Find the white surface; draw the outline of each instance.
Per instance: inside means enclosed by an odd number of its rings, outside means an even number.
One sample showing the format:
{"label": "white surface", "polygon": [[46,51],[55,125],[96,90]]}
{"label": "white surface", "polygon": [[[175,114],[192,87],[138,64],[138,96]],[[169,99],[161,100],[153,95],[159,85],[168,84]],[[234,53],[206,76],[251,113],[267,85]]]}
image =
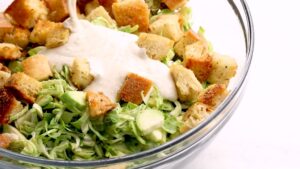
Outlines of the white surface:
{"label": "white surface", "polygon": [[191,163],[187,164],[186,169],[293,169],[300,168],[299,156],[300,154],[300,112],[299,108],[300,102],[299,98],[300,90],[300,58],[299,54],[300,44],[300,24],[299,20],[300,12],[300,1],[294,0],[279,1],[265,0],[248,0],[254,20],[256,37],[254,58],[246,91],[244,98],[233,117],[212,143]]}

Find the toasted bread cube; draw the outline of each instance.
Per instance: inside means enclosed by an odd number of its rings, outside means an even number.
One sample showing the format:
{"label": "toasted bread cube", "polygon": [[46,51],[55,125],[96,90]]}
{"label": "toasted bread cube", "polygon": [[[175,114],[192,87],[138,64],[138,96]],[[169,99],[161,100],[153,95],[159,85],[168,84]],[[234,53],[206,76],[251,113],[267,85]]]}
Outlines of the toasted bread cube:
{"label": "toasted bread cube", "polygon": [[40,45],[44,45],[48,48],[54,48],[60,46],[64,44],[68,41],[70,33],[69,29],[65,28],[63,24],[61,23],[57,23],[49,21],[39,20],[31,33],[30,37],[30,41],[33,43],[37,43]]}
{"label": "toasted bread cube", "polygon": [[183,57],[183,56],[185,52],[186,46],[187,46],[199,41],[203,43],[203,46],[205,43],[207,47],[208,46],[206,41],[204,37],[199,35],[191,30],[186,32],[185,32],[183,36],[180,39],[175,45],[174,48],[175,52],[178,56]]}
{"label": "toasted bread cube", "polygon": [[85,6],[84,11],[86,15],[88,15],[94,10],[100,6],[99,2],[97,1],[99,0],[92,0],[92,1],[87,3]]}
{"label": "toasted bread cube", "polygon": [[82,89],[86,88],[94,79],[90,71],[90,66],[88,61],[84,58],[75,58],[72,64],[71,69],[71,80],[72,82],[77,88]]}
{"label": "toasted bread cube", "polygon": [[192,71],[180,65],[175,64],[171,66],[170,70],[175,83],[178,95],[180,101],[185,102],[192,102],[198,99],[198,97],[203,88],[202,87],[201,83],[199,82]]}
{"label": "toasted bread cube", "polygon": [[69,12],[67,4],[67,0],[44,0],[47,7],[48,7],[49,11],[49,12],[48,16],[49,20],[56,22],[61,22],[65,20],[69,15]]}
{"label": "toasted bread cube", "polygon": [[13,44],[7,43],[0,43],[0,60],[14,60],[20,58],[22,54],[21,51],[21,49],[17,46]]}
{"label": "toasted bread cube", "polygon": [[5,14],[9,15],[10,20],[14,22],[14,24],[20,25],[21,26],[25,28],[30,28],[34,27],[34,26],[38,20],[46,20],[47,18],[48,13],[48,9],[45,4],[44,1],[40,0],[14,0],[12,4],[6,9]]}
{"label": "toasted bread cube", "polygon": [[104,7],[100,6],[90,12],[87,16],[86,19],[90,21],[92,21],[98,18],[98,17],[102,17],[112,25],[116,25],[116,21],[111,18],[109,14],[105,9]]}
{"label": "toasted bread cube", "polygon": [[200,102],[207,105],[211,109],[212,109],[219,105],[225,98],[228,94],[228,92],[226,88],[226,85],[222,84],[214,84],[209,86],[202,92],[201,93],[199,97],[199,102]]}
{"label": "toasted bread cube", "polygon": [[87,98],[89,106],[89,113],[91,117],[103,116],[109,111],[115,108],[116,106],[116,104],[114,103],[106,96],[101,92],[97,93],[92,92],[88,91],[87,94]]}
{"label": "toasted bread cube", "polygon": [[42,86],[40,82],[33,78],[29,76],[22,72],[20,72],[12,75],[7,81],[5,85],[5,87],[11,91],[16,97],[26,101],[27,102],[31,104],[32,104],[35,102],[37,95],[40,90]]}
{"label": "toasted bread cube", "polygon": [[119,0],[98,0],[99,4],[105,8],[111,16],[113,16],[112,7],[113,3],[119,2]]}
{"label": "toasted bread cube", "polygon": [[193,71],[195,75],[200,82],[205,82],[208,78],[211,72],[212,68],[212,58],[210,55],[206,55],[200,58],[191,57],[187,57],[185,58],[183,63],[185,67]]}
{"label": "toasted bread cube", "polygon": [[48,58],[42,55],[34,55],[22,61],[23,72],[39,81],[48,79],[52,74],[51,68],[49,64]]}
{"label": "toasted bread cube", "polygon": [[11,73],[11,70],[7,67],[1,63],[0,64],[0,71],[7,72],[7,73]]}
{"label": "toasted bread cube", "polygon": [[166,57],[169,51],[173,49],[174,41],[173,41],[169,39],[155,34],[145,33],[141,33],[137,42],[138,46],[146,49],[146,52],[149,57],[156,60],[161,60],[165,57]]}
{"label": "toasted bread cube", "polygon": [[157,34],[163,36],[164,36],[175,41],[176,42],[183,36],[183,32],[180,25],[179,19],[180,19],[178,15],[174,14],[167,14],[157,17],[159,18],[150,25],[150,29],[151,33]]}
{"label": "toasted bread cube", "polygon": [[11,75],[10,73],[4,71],[0,71],[0,88],[3,88],[5,84]]}
{"label": "toasted bread cube", "polygon": [[28,29],[18,28],[20,27],[15,27],[12,32],[8,33],[5,34],[3,40],[3,41],[7,43],[11,43],[16,45],[22,48],[28,47],[27,46],[29,43],[30,31]]}
{"label": "toasted bread cube", "polygon": [[209,116],[209,114],[207,111],[207,106],[201,103],[197,102],[198,103],[194,103],[190,108],[189,106],[188,110],[184,113],[183,118],[183,124],[180,129],[180,132],[183,133],[195,127],[199,124]]}
{"label": "toasted bread cube", "polygon": [[201,41],[199,41],[187,46],[186,45],[186,50],[185,50],[183,63],[185,67],[193,71],[195,75],[200,82],[205,82],[208,78],[211,72],[212,68],[212,58],[210,54],[208,54],[208,49],[207,47],[203,45]]}
{"label": "toasted bread cube", "polygon": [[64,27],[63,24],[59,23],[54,29],[50,30],[49,34],[48,34],[45,46],[48,48],[55,48],[63,45],[67,43],[69,39],[70,34],[70,30]]}
{"label": "toasted bread cube", "polygon": [[169,9],[173,10],[183,7],[187,2],[187,0],[162,0],[162,2],[166,4]]}
{"label": "toasted bread cube", "polygon": [[8,149],[10,145],[10,144],[12,141],[12,139],[8,136],[10,135],[4,134],[0,134],[0,147],[6,149]]}
{"label": "toasted bread cube", "polygon": [[0,42],[4,41],[3,40],[4,35],[7,33],[9,33],[13,31],[14,27],[5,17],[3,13],[0,13]]}
{"label": "toasted bread cube", "polygon": [[147,5],[144,0],[125,0],[123,1],[117,2],[112,5],[112,10],[116,21],[119,27],[120,26],[125,26],[129,25],[133,26],[138,25],[139,27],[139,31],[143,31],[144,32],[148,31],[149,26],[150,10],[149,10]]}
{"label": "toasted bread cube", "polygon": [[214,53],[212,59],[212,70],[207,81],[213,84],[215,83],[228,84],[229,80],[236,75],[237,68],[238,67],[236,62],[235,59],[225,55],[221,55],[216,53]]}
{"label": "toasted bread cube", "polygon": [[132,73],[128,74],[122,87],[120,91],[120,98],[122,101],[129,102],[137,104],[141,104],[143,101],[142,95],[146,96],[150,90],[153,84],[152,81],[151,81],[136,74]]}
{"label": "toasted bread cube", "polygon": [[22,105],[19,101],[17,101],[13,94],[8,90],[4,88],[1,88],[0,91],[0,124],[4,124],[8,123],[9,119],[9,115],[13,113],[17,113],[18,111],[22,110],[23,106]]}

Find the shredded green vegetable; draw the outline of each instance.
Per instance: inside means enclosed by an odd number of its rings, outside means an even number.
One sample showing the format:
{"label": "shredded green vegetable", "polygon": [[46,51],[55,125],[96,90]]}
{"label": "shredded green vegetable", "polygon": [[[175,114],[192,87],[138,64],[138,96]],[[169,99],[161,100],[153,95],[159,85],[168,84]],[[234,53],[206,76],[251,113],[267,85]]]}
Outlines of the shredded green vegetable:
{"label": "shredded green vegetable", "polygon": [[[49,159],[72,160],[92,160],[122,156],[155,147],[169,140],[173,134],[178,133],[181,122],[179,117],[182,111],[179,102],[174,103],[163,99],[157,88],[154,88],[148,99],[144,98],[144,103],[140,105],[136,105],[132,103],[126,103],[120,104],[113,110],[103,117],[93,118],[89,117],[88,109],[83,107],[77,107],[78,105],[70,103],[71,101],[63,99],[68,92],[76,92],[76,88],[66,81],[69,77],[69,70],[66,65],[61,71],[54,70],[54,78],[42,82],[43,87],[39,94],[35,104],[25,106],[23,110],[10,116],[11,125],[6,125],[3,132],[13,135],[18,138],[13,141],[9,148],[10,150],[35,157],[44,157]],[[138,114],[147,109],[151,109],[161,111],[164,116],[164,121],[163,126],[146,135],[139,130],[136,119]]]}

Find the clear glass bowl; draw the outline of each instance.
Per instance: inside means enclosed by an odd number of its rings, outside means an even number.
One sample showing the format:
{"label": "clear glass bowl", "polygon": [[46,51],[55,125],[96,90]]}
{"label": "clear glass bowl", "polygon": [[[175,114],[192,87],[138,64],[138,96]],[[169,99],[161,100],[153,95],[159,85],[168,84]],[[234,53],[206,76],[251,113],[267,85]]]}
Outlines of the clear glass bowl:
{"label": "clear glass bowl", "polygon": [[117,158],[94,161],[64,161],[50,160],[26,156],[3,149],[0,149],[0,156],[2,156],[0,164],[0,168],[32,168],[29,166],[39,166],[43,168],[51,167],[56,168],[104,168],[110,166],[110,169],[135,168],[170,168],[179,164],[185,159],[191,158],[191,156],[205,147],[223,127],[230,118],[241,99],[252,57],[254,44],[254,33],[252,20],[248,6],[244,0],[190,0],[189,4],[192,8],[193,26],[194,30],[198,30],[200,24],[205,30],[205,34],[208,40],[210,40],[214,47],[214,50],[223,54],[227,54],[237,59],[239,66],[238,72],[236,76],[231,82],[229,86],[231,91],[230,94],[226,99],[209,118],[195,128],[167,143],[153,149],[135,154],[130,155]]}

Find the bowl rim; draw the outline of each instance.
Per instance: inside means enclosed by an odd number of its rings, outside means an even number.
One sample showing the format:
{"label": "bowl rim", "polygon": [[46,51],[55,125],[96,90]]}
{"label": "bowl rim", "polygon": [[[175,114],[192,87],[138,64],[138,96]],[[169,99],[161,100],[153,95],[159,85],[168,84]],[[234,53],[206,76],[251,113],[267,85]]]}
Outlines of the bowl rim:
{"label": "bowl rim", "polygon": [[[212,115],[209,116],[206,120],[196,127],[168,142],[152,149],[133,154],[115,158],[97,160],[85,161],[75,161],[57,160],[53,160],[25,155],[1,148],[0,149],[0,156],[15,160],[19,160],[24,162],[33,163],[39,165],[61,166],[76,167],[94,167],[105,166],[115,164],[119,164],[135,160],[142,159],[149,156],[154,155],[182,142],[187,139],[191,137],[201,130],[211,122],[218,116],[219,116],[224,109],[229,105],[231,101],[238,93],[241,89],[246,79],[251,63],[253,55],[254,49],[254,27],[252,17],[246,0],[239,0],[242,6],[243,10],[238,12],[244,12],[247,30],[244,28],[245,24],[243,19],[238,13],[238,17],[241,23],[243,30],[246,42],[246,56],[245,65],[242,71],[241,77],[235,89],[231,93],[215,111]],[[230,4],[235,6],[237,3],[232,0],[227,0]]]}

